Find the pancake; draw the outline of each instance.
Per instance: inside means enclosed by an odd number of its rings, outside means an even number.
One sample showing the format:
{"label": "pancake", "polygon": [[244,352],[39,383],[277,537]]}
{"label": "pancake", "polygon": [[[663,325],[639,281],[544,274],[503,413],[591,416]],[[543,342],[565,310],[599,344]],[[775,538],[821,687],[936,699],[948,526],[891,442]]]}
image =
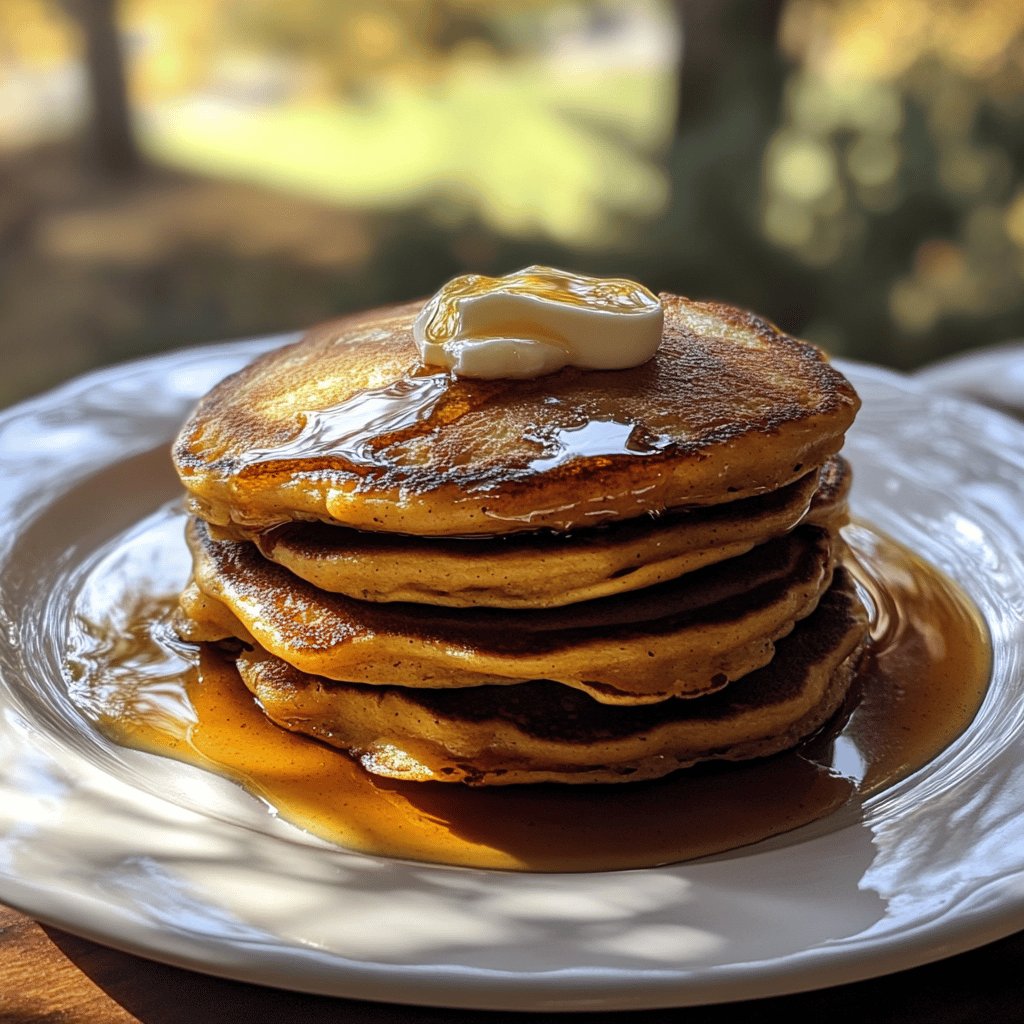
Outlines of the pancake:
{"label": "pancake", "polygon": [[461,781],[476,785],[546,782],[618,782],[654,778],[705,760],[737,760],[764,756],[788,748],[819,729],[838,710],[851,684],[866,633],[866,616],[849,574],[841,568],[815,612],[781,642],[773,662],[715,694],[695,700],[675,699],[640,707],[614,708],[599,704],[582,693],[545,681],[456,691],[364,686],[335,682],[304,673],[260,649],[242,652],[237,661],[241,677],[272,721],[285,728],[307,734],[350,752],[372,773],[407,780]]}
{"label": "pancake", "polygon": [[786,487],[837,452],[860,404],[850,384],[818,350],[751,314],[728,306],[663,295],[665,321],[661,347],[653,358],[637,368],[602,371],[568,368],[533,380],[472,380],[421,366],[410,329],[420,303],[372,311],[315,328],[296,344],[268,353],[215,387],[199,404],[174,443],[173,458],[195,514],[213,524],[261,530],[297,519],[422,537],[505,534],[542,529],[568,530],[689,505],[714,505]]}
{"label": "pancake", "polygon": [[237,640],[247,645],[256,645],[256,641],[237,617],[222,603],[204,593],[191,579],[181,594],[173,619],[174,629],[180,638],[191,643],[220,643],[227,640]]}
{"label": "pancake", "polygon": [[838,456],[792,484],[763,495],[714,506],[675,510],[655,518],[645,516],[565,535],[548,532],[475,539],[418,538],[361,531],[319,523],[291,523],[266,531],[235,531],[234,535],[252,539],[263,555],[321,589],[368,601],[413,602],[450,607],[543,608],[561,606],[651,586],[749,551],[753,546],[793,529],[799,522],[835,527],[845,520],[850,479],[849,466]]}
{"label": "pancake", "polygon": [[811,613],[832,575],[836,543],[828,531],[805,526],[738,557],[642,590],[559,608],[524,611],[482,608],[448,609],[415,604],[375,604],[324,592],[263,558],[252,543],[213,539],[204,521],[192,519],[187,529],[195,582],[201,593],[225,606],[257,643],[302,671],[349,682],[416,687],[464,687],[547,678],[585,691],[602,702],[634,704],[709,692],[765,664],[772,656],[775,640],[789,632],[797,620]]}

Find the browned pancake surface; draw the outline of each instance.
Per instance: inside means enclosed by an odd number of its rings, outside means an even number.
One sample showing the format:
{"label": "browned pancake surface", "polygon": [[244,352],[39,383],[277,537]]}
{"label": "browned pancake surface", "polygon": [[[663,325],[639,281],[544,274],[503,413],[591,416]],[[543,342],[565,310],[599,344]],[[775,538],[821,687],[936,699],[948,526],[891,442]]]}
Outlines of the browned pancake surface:
{"label": "browned pancake surface", "polygon": [[672,510],[658,517],[644,516],[560,535],[551,532],[517,533],[505,537],[417,538],[396,534],[374,533],[320,523],[290,523],[265,531],[235,531],[253,541],[264,555],[322,589],[370,601],[406,601],[453,607],[541,608],[562,606],[653,585],[736,556],[805,522],[837,529],[845,519],[850,476],[846,462],[836,455],[821,468],[776,491],[719,505]]}
{"label": "browned pancake surface", "polygon": [[753,315],[725,305],[665,296],[664,342],[654,358],[639,368],[611,371],[566,370],[529,381],[459,379],[420,366],[410,330],[419,303],[373,311],[318,327],[297,344],[268,354],[218,385],[199,405],[174,444],[174,461],[198,514],[214,523],[265,527],[293,519],[315,519],[367,529],[426,536],[497,534],[547,527],[562,530],[687,504],[712,504],[779,488],[836,453],[859,405],[853,389],[814,347],[789,337]]}
{"label": "browned pancake surface", "polygon": [[301,669],[336,679],[381,684],[397,683],[413,687],[456,686],[546,678],[584,689],[604,701],[632,703],[712,690],[770,660],[774,642],[812,609],[832,576],[834,539],[828,532],[807,526],[744,555],[654,587],[565,607],[530,611],[477,608],[452,610],[415,604],[375,604],[323,592],[262,558],[252,544],[211,538],[207,524],[195,519],[188,526],[195,581],[201,591],[226,607],[261,645]]}
{"label": "browned pancake surface", "polygon": [[785,749],[816,730],[833,714],[847,692],[867,629],[866,614],[848,574],[841,569],[816,610],[781,643],[774,661],[718,693],[692,700],[671,699],[654,705],[613,708],[553,682],[537,681],[502,687],[484,686],[455,691],[363,686],[331,681],[304,674],[258,648],[239,656],[239,670],[268,715],[281,726],[309,734],[356,754],[371,771],[402,778],[456,780],[480,784],[545,781],[593,782],[656,777],[701,760],[754,758]]}

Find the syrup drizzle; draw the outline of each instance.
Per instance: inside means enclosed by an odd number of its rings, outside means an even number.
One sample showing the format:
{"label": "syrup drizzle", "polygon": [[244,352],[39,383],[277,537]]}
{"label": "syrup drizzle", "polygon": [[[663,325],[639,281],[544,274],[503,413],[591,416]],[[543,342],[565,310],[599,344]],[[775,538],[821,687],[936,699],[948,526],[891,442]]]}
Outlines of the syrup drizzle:
{"label": "syrup drizzle", "polygon": [[653,438],[636,423],[594,418],[577,426],[556,428],[547,432],[528,433],[524,435],[528,440],[534,440],[543,446],[545,454],[530,462],[529,467],[533,472],[546,471],[581,457],[654,454],[670,446],[671,441],[668,437]]}
{"label": "syrup drizzle", "polygon": [[339,751],[270,724],[241,683],[231,662],[214,649],[195,650],[176,639],[169,620],[188,566],[180,541],[181,515],[168,508],[99,560],[76,598],[69,636],[69,694],[82,713],[117,743],[185,761],[233,779],[295,825],[345,847],[373,854],[466,866],[541,871],[586,871],[657,865],[727,851],[826,817],[845,805],[876,793],[926,764],[968,728],[985,694],[992,657],[985,625],[954,583],[898,544],[859,524],[846,533],[855,555],[850,566],[873,613],[872,642],[847,706],[832,726],[792,751],[762,761],[697,767],[654,782],[600,786],[526,786],[477,789],[443,783],[406,783],[372,777]]}
{"label": "syrup drizzle", "polygon": [[303,413],[302,427],[293,439],[271,448],[253,449],[245,453],[241,461],[243,468],[271,463],[308,459],[311,452],[326,453],[358,466],[376,466],[382,464],[379,452],[385,439],[427,421],[447,392],[451,380],[445,372],[421,375],[409,375],[383,387],[364,390],[338,405]]}

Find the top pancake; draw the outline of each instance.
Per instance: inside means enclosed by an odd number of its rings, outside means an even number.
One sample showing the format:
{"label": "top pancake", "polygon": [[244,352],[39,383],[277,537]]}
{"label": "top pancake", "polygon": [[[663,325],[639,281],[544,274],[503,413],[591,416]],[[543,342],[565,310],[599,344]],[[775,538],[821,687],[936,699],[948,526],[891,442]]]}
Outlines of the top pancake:
{"label": "top pancake", "polygon": [[216,386],[196,408],[174,444],[173,457],[196,514],[212,523],[260,529],[294,520],[317,520],[369,530],[435,536],[504,534],[542,528],[566,530],[685,505],[710,505],[774,490],[800,477],[837,452],[860,404],[851,386],[815,347],[789,337],[755,315],[724,305],[664,295],[664,342],[655,357],[640,367],[610,371],[567,370],[532,380],[463,380],[420,364],[411,331],[419,302],[356,315],[315,328],[298,343],[269,353]]}

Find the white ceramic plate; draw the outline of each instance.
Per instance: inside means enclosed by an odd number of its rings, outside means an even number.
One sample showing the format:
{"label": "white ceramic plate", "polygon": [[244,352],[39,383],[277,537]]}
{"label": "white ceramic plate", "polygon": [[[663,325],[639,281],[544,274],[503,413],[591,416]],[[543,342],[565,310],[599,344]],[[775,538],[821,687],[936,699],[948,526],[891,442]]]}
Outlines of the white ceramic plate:
{"label": "white ceramic plate", "polygon": [[1006,412],[1017,417],[1024,417],[1024,339],[960,354],[924,367],[916,372],[915,379],[926,384],[930,389],[955,394]]}
{"label": "white ceramic plate", "polygon": [[0,511],[5,526],[0,536],[0,899],[61,927],[146,956],[221,975],[318,993],[409,1003],[530,1010],[660,1007],[772,995],[878,975],[960,951],[1024,927],[1024,544],[1024,428],[990,411],[929,394],[911,381],[873,368],[846,366],[866,402],[847,446],[856,470],[855,513],[912,546],[960,581],[983,611],[994,637],[995,661],[992,688],[972,729],[926,768],[868,803],[769,842],[703,861],[657,869],[577,875],[534,875],[445,868],[369,857],[332,848],[275,819],[262,804],[222,779],[172,761],[112,746],[88,727],[67,700],[61,667],[68,605],[94,552],[177,494],[165,449],[188,408],[210,385],[276,339],[175,353],[93,374],[0,415]]}

